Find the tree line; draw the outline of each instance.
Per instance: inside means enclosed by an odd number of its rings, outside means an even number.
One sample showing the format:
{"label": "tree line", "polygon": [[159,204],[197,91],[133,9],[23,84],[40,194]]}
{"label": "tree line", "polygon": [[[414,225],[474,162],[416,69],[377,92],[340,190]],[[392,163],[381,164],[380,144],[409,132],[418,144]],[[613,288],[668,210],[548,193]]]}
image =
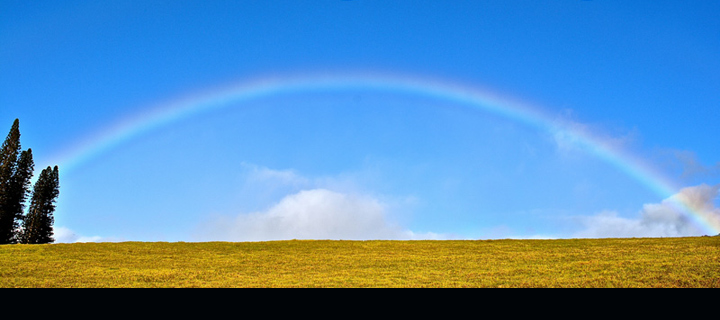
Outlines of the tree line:
{"label": "tree line", "polygon": [[[55,203],[59,194],[59,181],[58,166],[48,167],[42,170],[31,191],[30,187],[34,171],[34,163],[32,157],[32,149],[22,150],[20,142],[19,120],[15,119],[9,133],[2,145],[0,151],[0,244],[11,244],[15,243],[32,244],[50,243],[54,242],[53,230]],[[30,196],[29,206],[25,212],[28,196]]]}

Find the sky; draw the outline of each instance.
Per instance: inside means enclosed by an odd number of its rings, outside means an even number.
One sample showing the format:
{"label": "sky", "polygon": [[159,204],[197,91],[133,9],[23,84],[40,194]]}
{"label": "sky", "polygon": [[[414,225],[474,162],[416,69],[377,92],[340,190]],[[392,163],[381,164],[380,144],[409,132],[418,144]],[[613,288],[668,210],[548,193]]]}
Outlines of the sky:
{"label": "sky", "polygon": [[35,1],[1,0],[0,5],[0,130],[19,118],[22,148],[32,148],[37,172],[48,166],[59,165],[60,192],[54,217],[56,242],[123,241],[255,241],[294,239],[457,239],[659,237],[714,235],[720,233],[720,131],[716,123],[720,116],[720,1],[492,0],[424,1],[325,0],[311,1]]}

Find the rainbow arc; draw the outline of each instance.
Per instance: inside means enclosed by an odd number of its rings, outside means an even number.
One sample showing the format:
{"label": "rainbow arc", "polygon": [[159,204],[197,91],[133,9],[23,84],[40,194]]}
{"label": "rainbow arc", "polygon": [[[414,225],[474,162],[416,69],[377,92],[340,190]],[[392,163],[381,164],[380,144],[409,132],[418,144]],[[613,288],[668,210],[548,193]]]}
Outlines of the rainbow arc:
{"label": "rainbow arc", "polygon": [[391,74],[364,73],[360,74],[322,74],[291,76],[276,76],[262,77],[194,94],[149,108],[145,112],[120,120],[92,138],[69,148],[53,159],[52,163],[59,165],[66,174],[80,168],[83,164],[123,143],[151,130],[200,113],[232,106],[241,106],[243,102],[281,94],[364,88],[371,90],[379,90],[433,97],[499,115],[535,128],[563,134],[577,144],[638,181],[663,198],[673,203],[677,209],[683,212],[705,232],[712,234],[720,233],[720,221],[712,215],[674,196],[680,190],[665,177],[637,158],[604,140],[545,114],[532,105],[474,86],[466,86],[441,80]]}

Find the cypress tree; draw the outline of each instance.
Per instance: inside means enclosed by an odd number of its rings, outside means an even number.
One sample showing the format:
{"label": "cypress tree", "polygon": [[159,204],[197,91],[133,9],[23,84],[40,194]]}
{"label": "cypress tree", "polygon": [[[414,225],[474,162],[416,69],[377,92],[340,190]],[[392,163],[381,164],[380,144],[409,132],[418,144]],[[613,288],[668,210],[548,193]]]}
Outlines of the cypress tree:
{"label": "cypress tree", "polygon": [[17,215],[17,205],[13,202],[16,200],[14,187],[16,184],[16,174],[18,167],[18,156],[20,152],[20,143],[19,120],[15,119],[10,131],[5,140],[0,148],[0,244],[12,243],[15,236],[15,230]]}
{"label": "cypress tree", "polygon": [[55,203],[59,193],[59,180],[58,167],[48,167],[42,171],[34,187],[29,209],[27,214],[23,222],[23,227],[20,239],[20,243],[35,244],[50,243],[54,242],[53,226],[54,220],[53,213],[55,209]]}

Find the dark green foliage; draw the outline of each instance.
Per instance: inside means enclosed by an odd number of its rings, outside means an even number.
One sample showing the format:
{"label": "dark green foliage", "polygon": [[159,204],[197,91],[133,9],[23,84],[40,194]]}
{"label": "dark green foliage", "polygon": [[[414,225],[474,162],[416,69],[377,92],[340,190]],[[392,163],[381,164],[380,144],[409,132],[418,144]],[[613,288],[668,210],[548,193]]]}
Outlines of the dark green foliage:
{"label": "dark green foliage", "polygon": [[[49,167],[43,171],[34,189],[27,217],[23,214],[34,170],[34,163],[31,149],[21,151],[19,126],[19,120],[16,119],[0,150],[0,244],[18,243],[45,243],[54,242],[52,225],[54,221],[53,214],[59,186],[58,171],[57,165],[54,169]],[[23,228],[19,228],[21,220]]]}
{"label": "dark green foliage", "polygon": [[24,220],[22,233],[20,239],[21,243],[32,244],[50,243],[54,242],[52,225],[54,221],[53,213],[55,209],[55,203],[59,193],[59,179],[58,168],[56,165],[54,168],[48,167],[42,171],[34,187],[29,209],[27,214]]}
{"label": "dark green foliage", "polygon": [[23,218],[23,210],[34,167],[31,150],[21,151],[19,125],[19,121],[17,118],[13,124],[9,133],[2,145],[0,152],[0,244],[16,243],[19,223],[17,222]]}

